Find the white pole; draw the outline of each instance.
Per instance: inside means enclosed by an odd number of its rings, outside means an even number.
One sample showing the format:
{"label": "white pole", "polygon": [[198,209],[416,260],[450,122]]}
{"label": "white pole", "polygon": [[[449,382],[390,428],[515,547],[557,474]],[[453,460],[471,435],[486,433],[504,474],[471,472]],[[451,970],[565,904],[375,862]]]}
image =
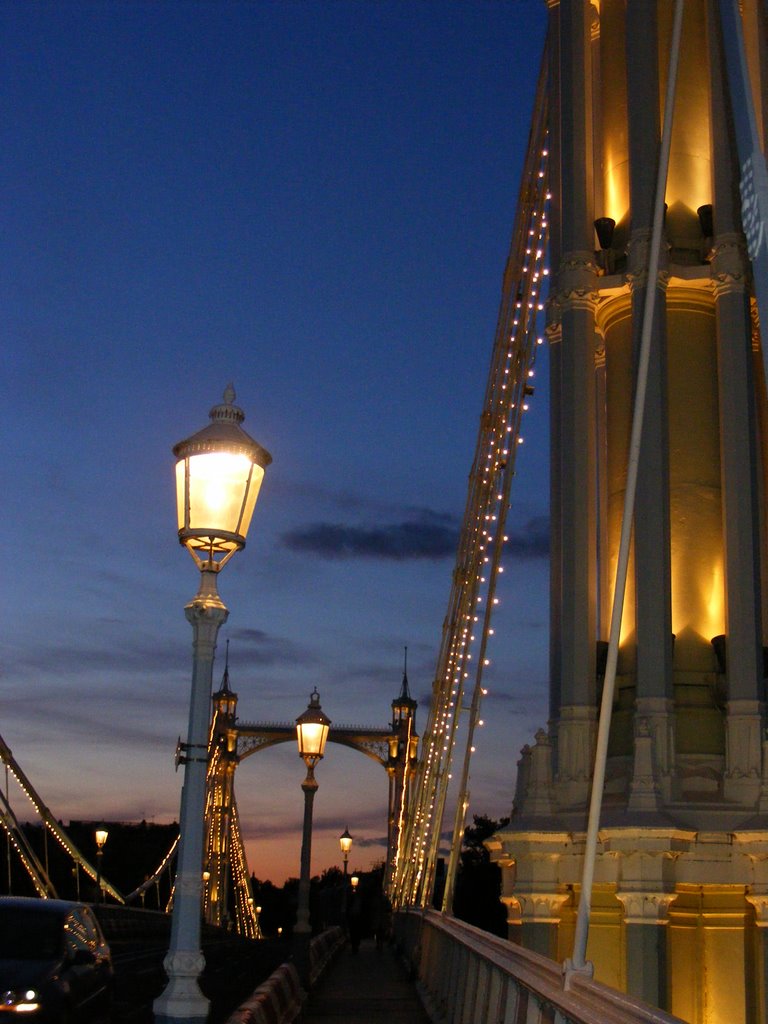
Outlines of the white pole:
{"label": "white pole", "polygon": [[564,963],[565,988],[572,974],[592,974],[592,965],[585,960],[600,817],[617,665],[619,642],[627,577],[643,422],[664,213],[664,202],[671,141],[672,123],[682,24],[683,0],[675,0],[675,6],[661,145],[659,155],[654,212],[644,306],[623,515],[605,676],[600,712],[580,896],[572,957]]}
{"label": "white pole", "polygon": [[212,673],[218,630],[229,614],[217,592],[217,572],[203,569],[199,592],[185,610],[187,619],[193,626],[193,667],[188,734],[186,747],[180,817],[180,835],[169,950],[164,961],[169,984],[152,1005],[157,1024],[203,1024],[208,1018],[209,1001],[200,990],[197,980],[205,965],[201,947],[201,905],[205,796]]}

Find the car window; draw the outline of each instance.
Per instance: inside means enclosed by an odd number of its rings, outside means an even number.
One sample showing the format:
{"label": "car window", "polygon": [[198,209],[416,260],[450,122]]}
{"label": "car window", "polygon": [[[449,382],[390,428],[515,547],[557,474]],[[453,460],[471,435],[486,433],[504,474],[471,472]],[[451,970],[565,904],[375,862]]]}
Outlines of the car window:
{"label": "car window", "polygon": [[70,952],[76,952],[79,950],[87,950],[94,951],[94,945],[92,937],[89,934],[88,929],[79,911],[72,911],[67,917],[65,925],[65,932],[67,941],[67,945]]}
{"label": "car window", "polygon": [[61,915],[37,911],[33,908],[13,906],[4,907],[0,906],[0,958],[7,959],[40,960],[54,959],[62,955],[63,949],[63,919]]}
{"label": "car window", "polygon": [[90,909],[83,907],[80,911],[91,949],[95,950],[103,944],[103,938],[98,924],[93,914]]}

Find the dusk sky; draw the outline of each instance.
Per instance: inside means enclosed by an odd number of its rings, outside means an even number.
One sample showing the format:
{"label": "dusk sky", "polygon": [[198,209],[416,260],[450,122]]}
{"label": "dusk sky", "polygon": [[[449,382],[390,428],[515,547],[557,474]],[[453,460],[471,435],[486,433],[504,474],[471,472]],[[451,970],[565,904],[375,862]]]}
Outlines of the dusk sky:
{"label": "dusk sky", "polygon": [[[218,581],[231,615],[221,634],[214,686],[224,670],[224,640],[230,639],[230,679],[243,721],[294,721],[315,686],[333,723],[386,727],[401,681],[404,644],[419,731],[424,728],[482,403],[544,36],[544,0],[307,0],[303,2],[5,2],[0,7],[2,446],[6,571],[0,632],[0,733],[58,819],[177,820],[182,776],[174,772],[174,748],[188,721],[192,633],[182,610],[197,590],[199,572],[176,539],[173,444],[202,427],[231,380],[249,433],[272,454],[245,550],[231,559]],[[519,749],[546,720],[548,491],[546,349],[541,347],[513,492],[504,580],[486,682],[490,691],[473,764],[470,813],[509,814]],[[292,743],[250,757],[239,766],[235,785],[251,870],[278,883],[299,872],[303,766]],[[330,744],[317,773],[313,874],[339,862],[338,837],[347,826],[355,839],[350,867],[364,869],[385,856],[387,780],[382,768],[348,749]],[[19,818],[32,819],[31,808],[10,790]]]}

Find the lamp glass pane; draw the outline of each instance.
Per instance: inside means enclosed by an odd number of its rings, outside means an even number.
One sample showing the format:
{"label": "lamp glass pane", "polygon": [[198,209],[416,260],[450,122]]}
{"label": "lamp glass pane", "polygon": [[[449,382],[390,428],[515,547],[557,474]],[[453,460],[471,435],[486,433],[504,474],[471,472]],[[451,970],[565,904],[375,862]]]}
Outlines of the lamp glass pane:
{"label": "lamp glass pane", "polygon": [[304,722],[297,724],[297,733],[300,755],[323,755],[329,728],[326,724],[315,722]]}
{"label": "lamp glass pane", "polygon": [[[189,528],[194,531],[206,530],[245,534],[240,522],[242,509],[252,463],[246,455],[223,452],[215,452],[191,456],[189,460]],[[257,493],[263,472],[262,467],[254,466],[254,485]],[[249,502],[253,511],[254,496],[253,503]]]}
{"label": "lamp glass pane", "polygon": [[340,837],[340,845],[342,853],[349,853],[351,849],[353,840],[352,841],[352,837]]}
{"label": "lamp glass pane", "polygon": [[240,527],[238,531],[243,537],[247,536],[255,506],[264,476],[264,468],[253,462],[253,469],[251,477],[251,481],[241,522]]}
{"label": "lamp glass pane", "polygon": [[176,483],[177,513],[178,529],[182,530],[185,526],[185,472],[186,460],[183,459],[176,463]]}

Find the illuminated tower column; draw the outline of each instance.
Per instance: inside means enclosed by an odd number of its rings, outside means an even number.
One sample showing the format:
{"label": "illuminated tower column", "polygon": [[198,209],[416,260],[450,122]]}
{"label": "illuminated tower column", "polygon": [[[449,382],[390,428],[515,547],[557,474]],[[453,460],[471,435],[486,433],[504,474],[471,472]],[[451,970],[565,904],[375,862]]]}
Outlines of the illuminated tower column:
{"label": "illuminated tower column", "polygon": [[560,602],[552,624],[557,636],[559,679],[552,681],[559,698],[557,734],[559,791],[572,803],[586,802],[595,724],[596,518],[594,419],[595,387],[595,307],[597,271],[594,256],[592,146],[592,72],[591,45],[592,5],[586,0],[570,0],[560,4],[561,46],[559,94],[562,131],[559,139],[562,180],[570,182],[559,212],[562,251],[556,300],[560,318],[559,343],[552,363],[553,393],[559,396],[557,462],[552,474],[557,480],[557,517],[564,527],[559,533],[558,563],[552,567]]}
{"label": "illuminated tower column", "polygon": [[[691,1024],[768,1022],[768,758],[768,741],[764,741],[763,614],[768,563],[765,499],[768,489],[768,413],[759,328],[750,315],[750,267],[745,257],[733,123],[744,111],[732,105],[719,32],[725,0],[685,0],[666,185],[663,249],[658,280],[646,280],[673,11],[671,0],[548,0],[553,278],[549,328],[552,393],[552,570],[550,729],[523,752],[510,825],[487,845],[501,870],[512,935],[542,950],[543,923],[532,929],[531,898],[569,896],[546,923],[550,954],[562,960],[573,955],[573,924],[582,877],[585,819],[581,769],[594,743],[595,641],[606,640],[622,521],[643,300],[650,293],[657,299],[633,528],[632,556],[623,613],[587,950],[596,978],[667,1008]],[[767,124],[768,13],[762,0],[740,0],[760,126]]]}
{"label": "illuminated tower column", "polygon": [[761,765],[761,708],[763,671],[761,636],[759,525],[756,478],[755,409],[748,283],[748,263],[741,233],[736,189],[737,173],[732,136],[725,108],[719,26],[712,0],[708,5],[710,32],[713,141],[713,220],[714,238],[712,268],[716,307],[721,435],[721,462],[725,563],[727,701],[725,796],[751,805],[759,792]]}
{"label": "illuminated tower column", "polygon": [[646,288],[657,287],[649,366],[643,437],[640,453],[634,523],[634,575],[636,602],[636,719],[646,718],[653,736],[657,766],[662,783],[670,778],[673,762],[670,722],[672,707],[672,630],[670,575],[669,479],[665,308],[666,298],[664,282],[648,282],[647,275],[657,163],[648,156],[656,153],[661,132],[659,108],[658,35],[656,4],[629,0],[626,10],[626,43],[629,180],[631,224],[628,252],[628,268],[631,291],[633,363],[638,357]]}

